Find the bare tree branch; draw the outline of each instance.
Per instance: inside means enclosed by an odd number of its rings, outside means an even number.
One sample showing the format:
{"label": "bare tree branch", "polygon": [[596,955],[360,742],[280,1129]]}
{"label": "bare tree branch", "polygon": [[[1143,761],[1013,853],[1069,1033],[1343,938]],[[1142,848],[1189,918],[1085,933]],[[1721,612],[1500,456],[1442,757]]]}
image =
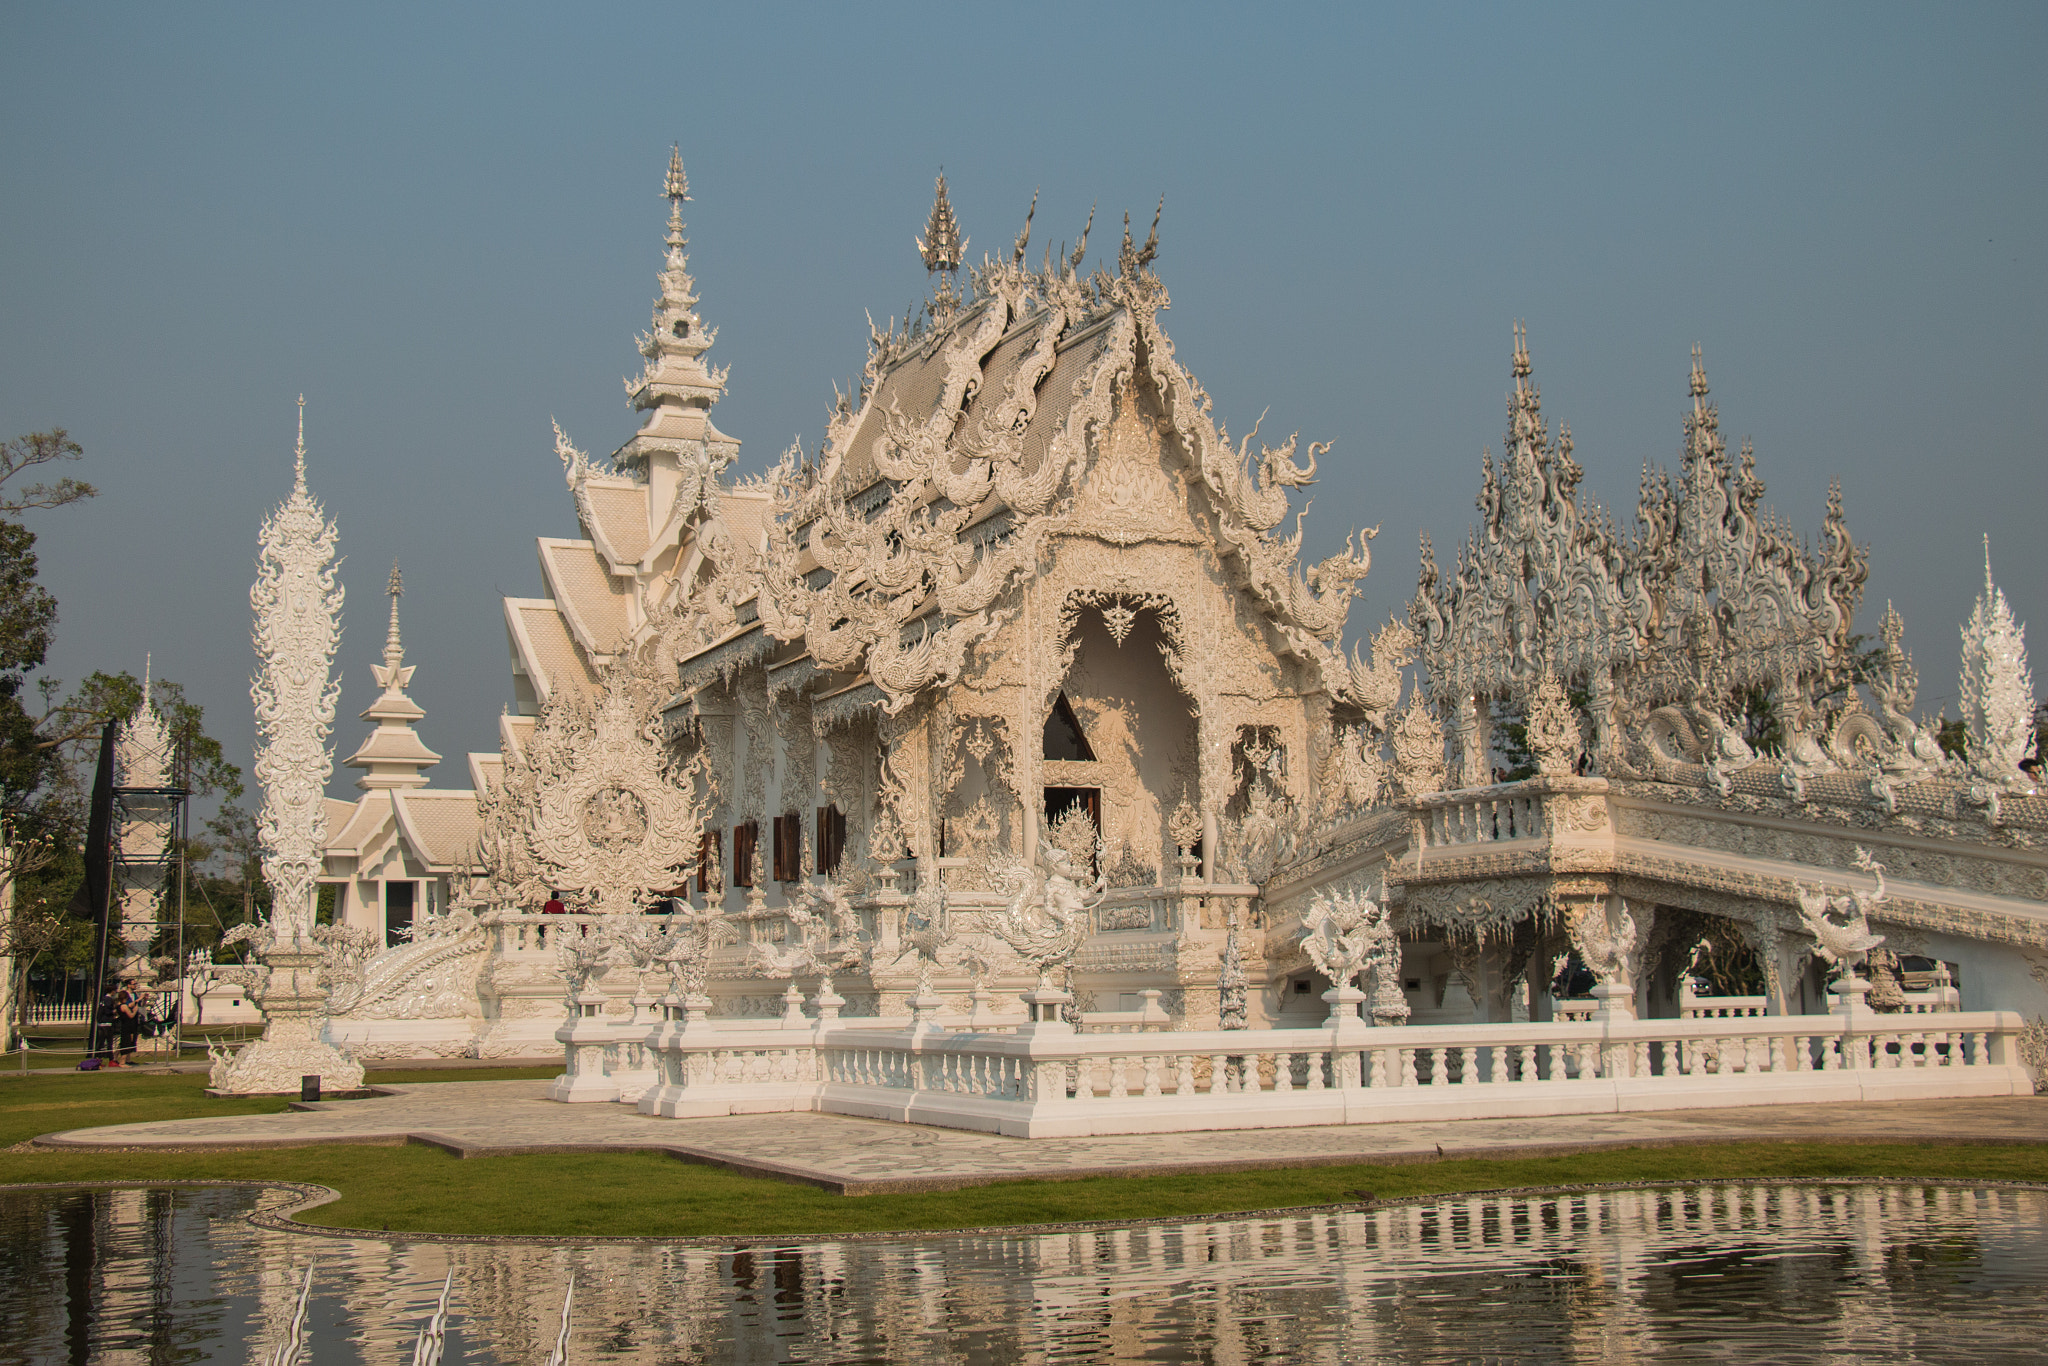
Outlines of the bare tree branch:
{"label": "bare tree branch", "polygon": [[[70,439],[64,428],[12,438],[0,446],[0,486],[27,470],[63,461],[79,460],[84,454],[82,445]],[[30,509],[59,507],[96,496],[94,485],[66,476],[51,484],[39,483],[0,493],[0,515],[17,515]]]}

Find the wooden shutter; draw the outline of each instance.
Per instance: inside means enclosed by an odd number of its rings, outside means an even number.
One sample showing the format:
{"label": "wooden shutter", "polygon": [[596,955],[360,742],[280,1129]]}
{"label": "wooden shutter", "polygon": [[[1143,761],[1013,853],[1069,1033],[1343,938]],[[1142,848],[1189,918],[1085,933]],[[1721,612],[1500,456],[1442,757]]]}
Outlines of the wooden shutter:
{"label": "wooden shutter", "polygon": [[816,808],[816,826],[815,849],[818,871],[828,874],[838,871],[842,860],[845,838],[845,816],[834,804]]}

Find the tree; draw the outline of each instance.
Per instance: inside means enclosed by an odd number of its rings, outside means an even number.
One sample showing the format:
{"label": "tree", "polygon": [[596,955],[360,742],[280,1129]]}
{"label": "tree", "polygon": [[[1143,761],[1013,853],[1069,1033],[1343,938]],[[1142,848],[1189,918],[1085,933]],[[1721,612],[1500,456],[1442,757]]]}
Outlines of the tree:
{"label": "tree", "polygon": [[[42,851],[34,867],[23,859],[16,878],[13,922],[0,928],[0,952],[18,941],[30,963],[40,954],[51,967],[79,966],[92,956],[90,937],[69,908],[82,878],[86,807],[100,730],[108,720],[126,721],[143,701],[143,684],[130,673],[93,673],[69,695],[57,679],[31,677],[44,664],[57,620],[57,603],[37,579],[36,536],[18,521],[0,520],[0,813],[15,838]],[[83,448],[59,428],[0,442],[0,518],[66,506],[97,495],[93,486],[70,476],[26,485],[17,481],[30,472],[83,457]],[[179,774],[196,797],[219,795],[231,802],[243,794],[242,774],[203,728],[203,710],[173,681],[157,678],[149,690],[183,762]]]}
{"label": "tree", "polygon": [[54,485],[37,484],[5,490],[6,483],[26,471],[60,462],[80,460],[84,454],[82,446],[70,438],[64,429],[57,428],[50,431],[15,437],[0,445],[0,516],[16,516],[30,509],[51,509],[96,496],[98,490],[90,484],[70,477],[59,478]]}

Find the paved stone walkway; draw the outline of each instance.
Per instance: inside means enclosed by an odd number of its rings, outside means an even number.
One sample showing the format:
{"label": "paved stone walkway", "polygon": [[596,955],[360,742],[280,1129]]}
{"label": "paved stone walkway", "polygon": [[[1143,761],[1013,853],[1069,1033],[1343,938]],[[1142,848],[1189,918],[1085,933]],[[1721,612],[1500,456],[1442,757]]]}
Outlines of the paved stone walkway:
{"label": "paved stone walkway", "polygon": [[314,1103],[283,1114],[151,1122],[68,1131],[36,1140],[43,1147],[156,1150],[223,1149],[332,1143],[429,1144],[466,1157],[528,1152],[652,1150],[755,1174],[798,1180],[844,1194],[953,1189],[1008,1179],[1235,1170],[1351,1163],[1398,1163],[1446,1157],[1514,1157],[1618,1147],[1757,1141],[2048,1143],[2048,1097],[1776,1106],[1518,1119],[1421,1122],[1060,1139],[1024,1139],[815,1113],[785,1113],[693,1119],[658,1119],[613,1103],[563,1104],[545,1100],[546,1081],[491,1081],[398,1086],[376,1099]]}

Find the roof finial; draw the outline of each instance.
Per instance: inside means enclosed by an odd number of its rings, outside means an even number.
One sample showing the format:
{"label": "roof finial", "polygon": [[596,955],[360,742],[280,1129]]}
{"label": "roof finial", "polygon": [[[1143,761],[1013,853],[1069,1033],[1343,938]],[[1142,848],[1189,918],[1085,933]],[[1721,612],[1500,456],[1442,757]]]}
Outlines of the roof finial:
{"label": "roof finial", "polygon": [[1119,254],[1119,274],[1126,277],[1134,275],[1156,257],[1157,251],[1159,221],[1162,214],[1164,198],[1162,194],[1147,238],[1142,247],[1134,246],[1131,233],[1129,212],[1125,212],[1123,234]]}
{"label": "roof finial", "polygon": [[929,273],[945,272],[950,276],[958,270],[968,240],[962,236],[948,197],[946,180],[942,168],[936,179],[935,200],[924,236],[917,239],[916,246]]}
{"label": "roof finial", "polygon": [[1994,592],[1988,532],[1983,534],[1985,573],[1985,594],[1987,601]]}
{"label": "roof finial", "polygon": [[672,153],[665,180],[664,195],[677,205],[690,199],[687,179],[681,159],[679,144],[672,144]]}
{"label": "roof finial", "polygon": [[1022,266],[1030,239],[1032,223],[1039,191],[1035,189],[1023,228],[1015,242],[1013,257],[1013,265]]}
{"label": "roof finial", "polygon": [[366,790],[419,787],[428,781],[421,771],[437,762],[440,756],[424,746],[413,727],[425,714],[405,693],[416,667],[405,665],[399,619],[399,600],[403,592],[402,574],[395,558],[385,591],[390,598],[390,617],[381,665],[371,665],[372,676],[383,691],[361,715],[363,719],[377,722],[377,728],[345,763],[364,770],[356,785]]}
{"label": "roof finial", "polygon": [[1069,273],[1077,270],[1086,254],[1087,244],[1096,210],[1096,205],[1091,205],[1087,220],[1074,250],[1068,260],[1068,269]]}
{"label": "roof finial", "polygon": [[403,592],[402,577],[398,562],[395,558],[385,591],[391,599],[389,623],[383,657],[387,667],[395,669],[403,663],[403,650],[400,636],[399,615],[399,599]]}
{"label": "roof finial", "polygon": [[1127,210],[1124,219],[1124,232],[1119,254],[1119,274],[1127,276],[1133,275],[1152,261],[1157,254],[1159,220],[1163,212],[1164,198],[1162,194],[1147,238],[1142,247],[1134,247],[1130,229],[1130,217]]}
{"label": "roof finial", "polygon": [[153,656],[151,652],[146,652],[145,661],[145,677],[143,681],[142,695],[144,703],[147,704],[150,696]]}
{"label": "roof finial", "polygon": [[302,392],[297,398],[298,414],[298,431],[295,449],[295,492],[306,492],[305,472],[304,414],[305,400]]}

